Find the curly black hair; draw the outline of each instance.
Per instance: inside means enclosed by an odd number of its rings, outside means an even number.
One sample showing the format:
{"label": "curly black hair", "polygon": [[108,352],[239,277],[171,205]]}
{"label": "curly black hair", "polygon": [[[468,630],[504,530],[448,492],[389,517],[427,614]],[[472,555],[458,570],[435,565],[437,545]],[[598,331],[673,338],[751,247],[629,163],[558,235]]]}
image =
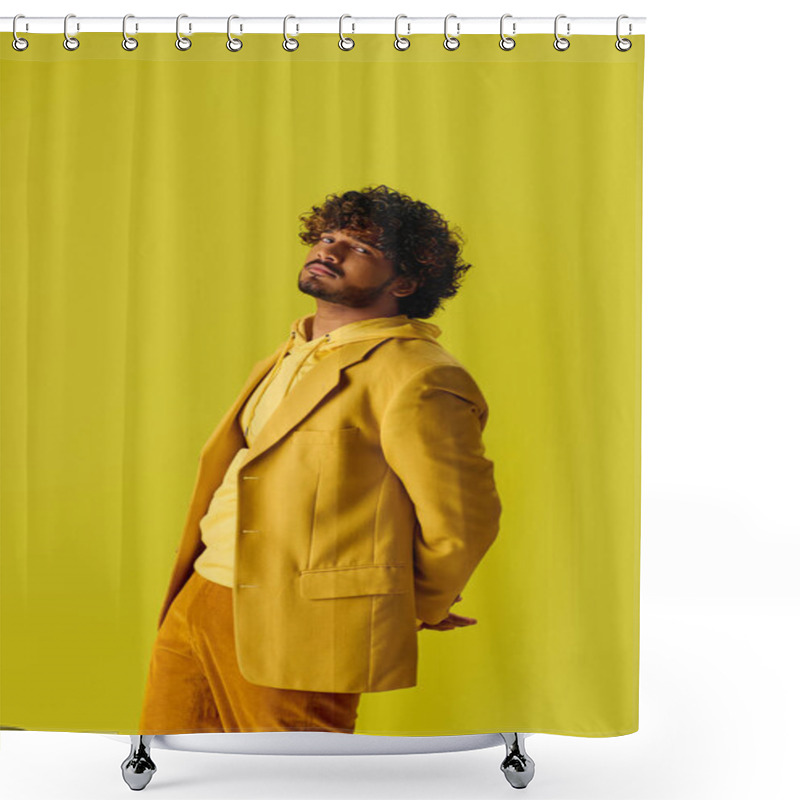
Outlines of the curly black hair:
{"label": "curly black hair", "polygon": [[324,231],[346,229],[375,245],[394,266],[398,274],[418,279],[419,283],[415,291],[409,295],[397,298],[398,313],[422,319],[432,316],[443,300],[456,294],[464,274],[472,265],[462,261],[459,242],[465,241],[458,228],[451,228],[438,211],[382,184],[357,191],[345,191],[341,195],[329,194],[321,207],[316,206],[300,217],[305,228],[298,236],[305,244],[312,245],[317,242]]}

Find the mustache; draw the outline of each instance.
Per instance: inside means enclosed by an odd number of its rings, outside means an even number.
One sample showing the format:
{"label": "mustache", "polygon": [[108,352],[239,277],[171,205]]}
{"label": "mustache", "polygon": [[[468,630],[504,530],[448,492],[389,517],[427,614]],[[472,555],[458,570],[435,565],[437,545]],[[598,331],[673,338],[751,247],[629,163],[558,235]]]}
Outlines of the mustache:
{"label": "mustache", "polygon": [[329,264],[315,260],[306,263],[305,266],[317,265],[323,267],[323,268],[332,272],[337,275],[341,275],[338,269]]}

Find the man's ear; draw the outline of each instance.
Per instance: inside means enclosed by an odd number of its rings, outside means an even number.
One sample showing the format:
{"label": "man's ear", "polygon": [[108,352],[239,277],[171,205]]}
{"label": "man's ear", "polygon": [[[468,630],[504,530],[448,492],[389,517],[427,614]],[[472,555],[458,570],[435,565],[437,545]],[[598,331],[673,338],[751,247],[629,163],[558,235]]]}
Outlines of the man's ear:
{"label": "man's ear", "polygon": [[398,281],[396,286],[392,290],[393,294],[398,297],[403,297],[412,294],[418,288],[419,280],[415,278],[411,278],[407,276],[402,276]]}

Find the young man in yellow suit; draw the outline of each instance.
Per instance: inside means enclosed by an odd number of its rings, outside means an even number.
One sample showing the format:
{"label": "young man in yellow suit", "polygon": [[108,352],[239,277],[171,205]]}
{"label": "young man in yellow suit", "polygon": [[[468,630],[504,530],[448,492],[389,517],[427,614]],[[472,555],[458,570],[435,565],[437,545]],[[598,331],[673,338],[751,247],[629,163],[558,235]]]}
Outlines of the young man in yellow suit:
{"label": "young man in yellow suit", "polygon": [[486,401],[468,371],[436,341],[441,329],[423,320],[456,291],[467,268],[448,224],[429,206],[382,186],[330,196],[305,216],[301,239],[311,246],[298,278],[298,289],[316,299],[316,312],[294,321],[287,342],[254,366],[236,399],[203,447],[189,512],[158,623],[140,723],[141,734],[223,731],[319,730],[353,733],[360,694],[416,686],[418,629],[445,631],[477,622],[450,610],[498,533],[501,505],[481,437],[489,414]]}

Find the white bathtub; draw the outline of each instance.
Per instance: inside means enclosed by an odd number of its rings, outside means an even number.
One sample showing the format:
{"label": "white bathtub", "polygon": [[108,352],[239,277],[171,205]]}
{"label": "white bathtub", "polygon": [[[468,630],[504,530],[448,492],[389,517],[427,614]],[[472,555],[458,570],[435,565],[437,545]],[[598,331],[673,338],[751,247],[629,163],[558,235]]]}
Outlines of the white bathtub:
{"label": "white bathtub", "polygon": [[509,783],[515,788],[525,788],[533,777],[535,764],[525,751],[524,742],[529,733],[495,733],[471,735],[436,736],[410,736],[394,737],[307,731],[292,732],[220,733],[172,734],[151,736],[100,734],[109,738],[130,743],[130,753],[121,765],[123,778],[131,789],[140,790],[146,787],[156,770],[150,748],[213,753],[267,755],[363,755],[412,754],[465,751],[505,745],[506,753],[500,767]]}

